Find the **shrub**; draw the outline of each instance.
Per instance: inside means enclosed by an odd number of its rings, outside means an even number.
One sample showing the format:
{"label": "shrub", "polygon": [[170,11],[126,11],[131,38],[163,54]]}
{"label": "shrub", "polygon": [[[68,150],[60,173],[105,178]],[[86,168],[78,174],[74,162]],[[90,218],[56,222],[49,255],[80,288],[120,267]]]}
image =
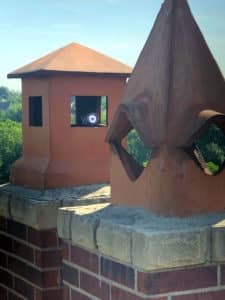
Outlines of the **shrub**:
{"label": "shrub", "polygon": [[145,146],[138,133],[134,128],[133,130],[131,130],[127,136],[127,149],[128,153],[132,155],[132,156],[141,166],[146,167],[147,167],[148,163],[149,163],[151,154],[151,150]]}
{"label": "shrub", "polygon": [[22,133],[21,124],[14,121],[9,120],[5,120],[5,121],[0,122],[0,182],[4,182],[8,181],[9,177],[9,172],[11,164],[17,159],[21,156],[22,150]]}

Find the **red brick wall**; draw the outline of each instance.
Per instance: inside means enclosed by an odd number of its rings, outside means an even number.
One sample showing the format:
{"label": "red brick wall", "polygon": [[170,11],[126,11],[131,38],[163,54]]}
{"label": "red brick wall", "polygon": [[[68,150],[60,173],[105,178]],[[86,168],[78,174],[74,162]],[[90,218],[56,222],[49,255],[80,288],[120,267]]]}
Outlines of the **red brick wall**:
{"label": "red brick wall", "polygon": [[61,270],[62,256],[61,246],[55,230],[38,231],[22,224],[0,216],[0,300],[19,300],[23,299],[36,300],[62,300]]}
{"label": "red brick wall", "polygon": [[138,300],[145,299],[168,300],[225,300],[225,264],[215,265],[199,266],[181,269],[152,272],[143,272],[132,267],[112,260],[102,256],[98,253],[93,253],[77,246],[65,242],[61,244],[54,230],[39,231],[0,216],[0,300],[99,300]]}
{"label": "red brick wall", "polygon": [[96,253],[92,253],[79,247],[67,243],[63,243],[63,277],[64,293],[63,300],[92,300],[96,299],[111,300],[138,300],[145,299],[168,300],[225,300],[225,265],[217,265],[199,266],[182,269],[152,272],[146,273],[104,257]]}

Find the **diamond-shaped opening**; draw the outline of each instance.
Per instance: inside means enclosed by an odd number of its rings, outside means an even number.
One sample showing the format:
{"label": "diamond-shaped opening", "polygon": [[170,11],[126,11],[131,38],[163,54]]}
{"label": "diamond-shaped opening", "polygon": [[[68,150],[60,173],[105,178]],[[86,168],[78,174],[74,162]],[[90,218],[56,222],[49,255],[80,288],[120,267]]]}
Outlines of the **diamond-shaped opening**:
{"label": "diamond-shaped opening", "polygon": [[191,147],[190,152],[193,158],[201,168],[207,175],[216,175],[222,171],[225,166],[225,135],[223,130],[219,126],[215,124],[211,124],[204,130],[194,142]]}
{"label": "diamond-shaped opening", "polygon": [[133,181],[137,180],[142,173],[145,167],[147,167],[150,161],[152,151],[146,147],[138,131],[134,129],[134,127],[130,119],[130,116],[125,109],[117,115],[117,119],[112,131],[110,133],[110,138],[108,140],[112,148],[112,151],[117,154],[120,159],[127,174],[129,178]]}
{"label": "diamond-shaped opening", "polygon": [[145,167],[147,167],[150,161],[151,154],[151,150],[145,147],[145,146],[138,133],[135,129],[130,129],[126,135],[119,141],[114,141],[114,143],[113,144],[129,178],[133,181],[137,180],[143,171]]}
{"label": "diamond-shaped opening", "polygon": [[145,168],[149,165],[151,157],[151,149],[147,148],[144,144],[140,136],[137,131],[138,130],[133,129],[128,132],[128,133],[124,138],[122,141],[122,144],[125,149],[141,167]]}

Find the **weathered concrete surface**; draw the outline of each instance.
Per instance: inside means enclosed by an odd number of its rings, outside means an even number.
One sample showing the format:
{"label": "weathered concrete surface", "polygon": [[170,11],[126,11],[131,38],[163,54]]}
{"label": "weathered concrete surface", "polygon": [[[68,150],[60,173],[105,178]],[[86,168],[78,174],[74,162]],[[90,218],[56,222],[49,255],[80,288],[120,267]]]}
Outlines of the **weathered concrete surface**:
{"label": "weathered concrete surface", "polygon": [[110,204],[105,203],[101,204],[94,204],[87,206],[65,207],[58,210],[57,227],[59,237],[68,240],[72,240],[74,243],[79,244],[93,250],[96,249],[96,243],[95,239],[96,233],[96,229],[99,224],[100,216],[102,210],[106,208]]}
{"label": "weathered concrete surface", "polygon": [[60,205],[60,201],[38,201],[21,197],[15,196],[17,195],[12,195],[10,202],[10,218],[18,222],[22,223],[39,230],[51,229],[56,227],[57,212]]}
{"label": "weathered concrete surface", "polygon": [[66,207],[67,208],[62,208],[58,210],[57,221],[57,228],[58,236],[61,237],[66,240],[71,240],[71,224],[72,216],[74,213],[74,208]]}
{"label": "weathered concrete surface", "polygon": [[[85,204],[106,203],[110,200],[110,186],[105,184],[100,184],[77,187],[58,189],[45,190],[43,191],[20,187],[9,184],[4,185],[0,186],[0,215],[14,220],[40,230],[56,228],[57,222],[58,209],[59,207],[75,205],[78,206]],[[66,237],[66,234],[70,239],[68,218],[64,218],[66,223],[58,229],[60,233],[60,228],[64,231],[61,234]],[[60,212],[59,223],[64,221],[61,211]]]}
{"label": "weathered concrete surface", "polygon": [[[143,209],[112,206],[91,205],[80,207],[68,208],[59,209],[63,210],[64,218],[71,217],[71,211],[74,210],[71,223],[71,242],[92,250],[99,252],[104,255],[146,271],[207,264],[217,260],[225,262],[225,213],[202,215],[186,218],[167,218],[148,212]],[[219,233],[216,231],[219,223],[222,226]],[[63,222],[68,225],[69,221],[63,221],[60,226],[63,227]],[[68,233],[65,236],[61,235],[62,238],[68,238]],[[60,234],[64,231],[60,228]],[[213,232],[213,239],[210,238]]]}
{"label": "weathered concrete surface", "polygon": [[122,226],[116,223],[105,220],[101,220],[98,229],[96,233],[96,236],[97,246],[100,252],[107,256],[115,257],[119,260],[123,262],[131,264],[132,263],[131,256],[131,251],[132,231],[124,226]]}
{"label": "weathered concrete surface", "polygon": [[96,231],[99,224],[100,217],[102,210],[108,206],[108,204],[95,204],[97,205],[93,205],[81,207],[76,208],[73,215],[72,214],[71,229],[71,239],[73,243],[78,244],[87,248],[94,250],[97,248],[96,237]]}
{"label": "weathered concrete surface", "polygon": [[109,184],[95,184],[76,187],[39,190],[27,188],[22,187],[9,184],[4,185],[0,186],[0,191],[7,192],[11,194],[15,194],[22,197],[40,201],[53,201],[57,200],[62,202],[64,206],[76,205],[83,204],[84,200],[86,204],[96,203],[108,202],[111,196],[110,194],[111,192]]}
{"label": "weathered concrete surface", "polygon": [[213,261],[218,262],[224,262],[225,260],[225,220],[222,220],[213,226],[212,231],[212,257]]}
{"label": "weathered concrete surface", "polygon": [[194,265],[207,263],[209,260],[209,247],[210,229],[201,229],[186,230],[150,231],[134,231],[132,237],[132,243],[133,247],[132,252],[132,258],[133,264],[143,269],[155,270],[160,269],[164,269],[184,266],[185,265],[189,266]]}
{"label": "weathered concrete surface", "polygon": [[[117,260],[147,271],[160,269],[196,265],[211,262],[225,262],[225,213],[202,215],[186,218],[167,218],[148,212],[143,209],[113,206],[106,203],[106,199],[109,195],[109,187],[96,185],[69,189],[52,190],[41,192],[8,185],[0,187],[0,215],[7,217],[40,230],[58,228],[58,234],[62,238],[84,247],[101,253]],[[64,203],[68,203],[68,207],[62,207]]]}

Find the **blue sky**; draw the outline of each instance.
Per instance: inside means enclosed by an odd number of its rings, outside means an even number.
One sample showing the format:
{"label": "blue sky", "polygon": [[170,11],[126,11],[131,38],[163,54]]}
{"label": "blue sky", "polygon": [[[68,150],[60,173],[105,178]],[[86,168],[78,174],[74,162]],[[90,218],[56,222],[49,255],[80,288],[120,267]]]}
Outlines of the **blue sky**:
{"label": "blue sky", "polygon": [[[71,42],[77,42],[102,52],[126,63],[133,67],[152,27],[163,0],[38,0],[34,1],[28,0],[2,0],[0,3],[0,34],[1,38],[0,53],[0,86],[5,85],[11,88],[20,90],[20,80],[13,79],[7,80],[6,77],[7,73],[46,54]],[[225,0],[189,0],[190,6],[223,73],[225,75]]]}

